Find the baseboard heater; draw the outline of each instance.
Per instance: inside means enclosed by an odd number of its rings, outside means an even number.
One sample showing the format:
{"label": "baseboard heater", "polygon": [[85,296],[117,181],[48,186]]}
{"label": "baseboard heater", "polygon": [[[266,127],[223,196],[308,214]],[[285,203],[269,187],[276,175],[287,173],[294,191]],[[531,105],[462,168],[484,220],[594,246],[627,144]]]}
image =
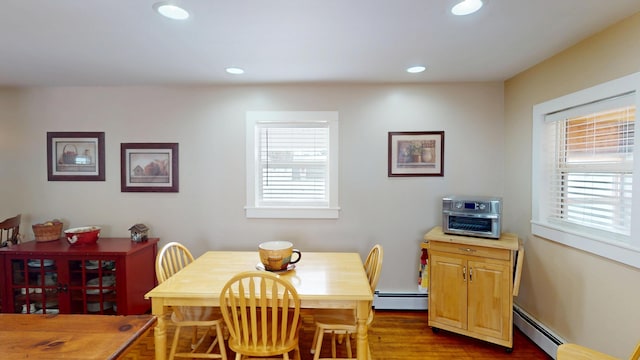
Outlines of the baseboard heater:
{"label": "baseboard heater", "polygon": [[549,329],[532,317],[518,306],[514,304],[513,313],[514,311],[514,325],[519,329],[538,346],[550,356],[555,360],[558,346],[566,342],[565,340],[556,335]]}
{"label": "baseboard heater", "polygon": [[427,310],[428,304],[428,293],[385,293],[376,291],[374,294],[374,298],[373,305],[375,309],[388,310]]}

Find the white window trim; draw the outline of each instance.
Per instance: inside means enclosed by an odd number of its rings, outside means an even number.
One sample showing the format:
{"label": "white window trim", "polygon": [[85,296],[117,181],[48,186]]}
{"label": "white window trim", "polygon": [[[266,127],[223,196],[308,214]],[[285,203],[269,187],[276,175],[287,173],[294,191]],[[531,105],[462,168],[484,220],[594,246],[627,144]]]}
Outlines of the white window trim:
{"label": "white window trim", "polygon": [[[568,231],[557,226],[543,218],[540,202],[545,201],[546,197],[542,192],[549,175],[545,173],[542,155],[543,136],[545,121],[545,115],[557,111],[589,103],[620,94],[635,91],[636,112],[640,111],[640,73],[636,73],[598,85],[533,106],[532,159],[532,210],[531,231],[533,235],[547,239],[635,267],[640,269],[640,222],[636,221],[631,223],[631,236],[617,239],[600,237],[597,232]],[[632,208],[632,217],[640,218],[640,146],[634,146],[634,169],[633,180],[635,193]],[[635,133],[635,144],[639,144],[640,134]]]}
{"label": "white window trim", "polygon": [[[338,182],[338,157],[339,151],[338,112],[332,111],[247,111],[246,116],[246,199],[245,213],[247,218],[277,218],[300,219],[338,219],[340,208],[338,204],[339,195]],[[322,119],[329,122],[329,182],[328,186],[329,196],[329,207],[256,207],[256,167],[257,157],[255,145],[256,141],[255,127],[258,122],[263,121],[302,122],[316,121]]]}

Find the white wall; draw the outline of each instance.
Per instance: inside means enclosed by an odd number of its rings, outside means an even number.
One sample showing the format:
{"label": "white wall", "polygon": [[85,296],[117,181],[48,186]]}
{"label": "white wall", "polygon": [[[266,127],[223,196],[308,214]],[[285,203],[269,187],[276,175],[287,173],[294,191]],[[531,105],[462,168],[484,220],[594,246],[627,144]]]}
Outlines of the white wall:
{"label": "white wall", "polygon": [[[380,287],[383,291],[415,292],[419,257],[418,248],[424,233],[440,222],[440,198],[449,193],[502,195],[504,184],[503,87],[501,83],[461,83],[424,85],[335,85],[184,87],[64,87],[20,89],[8,94],[0,93],[0,99],[19,98],[19,111],[0,105],[1,127],[17,113],[21,116],[18,129],[7,129],[17,138],[11,144],[24,167],[20,174],[20,198],[0,208],[0,217],[20,212],[24,213],[23,230],[31,238],[31,224],[55,217],[62,219],[66,226],[103,225],[103,236],[128,236],[128,226],[141,221],[163,242],[182,241],[197,255],[209,249],[255,249],[260,241],[287,238],[303,251],[358,251],[364,257],[372,245],[379,242],[386,248]],[[339,220],[286,220],[248,219],[244,218],[245,190],[245,112],[251,110],[337,110],[340,115],[340,204],[342,209]],[[180,147],[180,193],[120,193],[120,146],[121,142],[178,142]],[[46,171],[46,131],[104,131],[106,142],[106,182],[48,182]],[[389,131],[445,131],[445,177],[387,178],[387,136]],[[10,160],[2,156],[2,168]]]}
{"label": "white wall", "polygon": [[[640,269],[635,268],[541,238],[530,236],[531,202],[531,148],[532,108],[536,104],[627,75],[640,71],[640,43],[637,38],[640,33],[640,12],[587,39],[505,82],[505,98],[506,138],[505,206],[513,209],[510,226],[526,240],[525,246],[526,252],[520,292],[516,302],[526,311],[566,340],[594,348],[620,358],[628,358],[639,338],[640,330],[640,314],[637,309],[640,292]],[[639,214],[633,214],[634,219],[639,219]]]}
{"label": "white wall", "polygon": [[23,176],[25,166],[21,152],[21,142],[23,138],[22,120],[23,116],[20,113],[19,101],[20,97],[19,92],[13,89],[4,88],[0,88],[0,222],[7,218],[15,216],[21,207],[23,188],[20,178],[24,177]]}

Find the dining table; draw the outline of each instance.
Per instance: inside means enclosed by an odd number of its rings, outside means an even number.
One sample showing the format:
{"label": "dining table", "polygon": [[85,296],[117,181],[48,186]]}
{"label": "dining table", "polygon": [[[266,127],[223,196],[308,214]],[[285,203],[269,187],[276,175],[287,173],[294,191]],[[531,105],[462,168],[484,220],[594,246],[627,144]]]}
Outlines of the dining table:
{"label": "dining table", "polygon": [[126,316],[87,314],[24,314],[2,313],[0,317],[0,354],[3,359],[44,359],[53,360],[57,359],[76,360],[105,360],[122,358],[126,354],[127,350],[143,337],[152,327],[157,319],[151,315],[130,315]]}
{"label": "dining table", "polygon": [[[373,294],[368,281],[360,254],[353,252],[303,252],[300,261],[289,266],[287,271],[277,272],[280,277],[290,282],[295,288],[299,296],[302,308],[319,309],[355,309],[357,329],[356,339],[357,349],[357,359],[368,360],[368,350],[367,320],[373,300]],[[220,292],[229,279],[240,272],[249,271],[261,271],[260,259],[257,251],[207,251],[191,263],[147,293],[144,298],[151,299],[153,315],[158,318],[154,332],[154,339],[156,360],[166,360],[167,344],[166,321],[171,321],[164,315],[169,311],[171,306],[203,306],[220,307]]]}

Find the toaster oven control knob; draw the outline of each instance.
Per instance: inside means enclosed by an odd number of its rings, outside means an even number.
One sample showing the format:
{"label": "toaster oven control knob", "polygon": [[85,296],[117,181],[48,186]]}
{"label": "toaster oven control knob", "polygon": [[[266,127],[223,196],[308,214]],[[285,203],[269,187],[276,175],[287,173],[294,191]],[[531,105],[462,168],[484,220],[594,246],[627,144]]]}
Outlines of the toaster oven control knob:
{"label": "toaster oven control knob", "polygon": [[456,201],[455,206],[458,209],[462,209],[463,207],[463,203],[461,202],[457,202]]}
{"label": "toaster oven control knob", "polygon": [[478,207],[479,207],[480,210],[485,210],[486,206],[484,203],[480,203]]}

